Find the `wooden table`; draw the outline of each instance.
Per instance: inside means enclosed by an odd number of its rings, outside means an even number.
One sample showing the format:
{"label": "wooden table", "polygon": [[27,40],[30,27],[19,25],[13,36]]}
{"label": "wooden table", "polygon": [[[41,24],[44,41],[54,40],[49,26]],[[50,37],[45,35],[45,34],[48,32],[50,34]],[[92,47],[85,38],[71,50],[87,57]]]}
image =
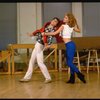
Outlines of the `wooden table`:
{"label": "wooden table", "polygon": [[[75,42],[76,46],[76,50],[79,51],[83,50],[84,49],[91,50],[92,49],[96,49],[94,50],[100,49],[100,37],[99,36],[95,37],[97,36],[93,37],[74,37],[71,39]],[[65,44],[63,43],[58,43],[57,46],[57,48],[59,52],[59,71],[62,71],[62,61],[63,63],[62,58],[62,50],[65,50]]]}
{"label": "wooden table", "polygon": [[[12,57],[12,61],[11,59],[12,67],[12,74],[16,74],[21,73],[23,72],[16,72],[15,69],[14,56],[14,50],[17,49],[27,49],[27,56],[29,56],[29,49],[30,49],[34,48],[34,44],[13,44],[9,45],[9,47],[10,51],[11,49]],[[54,67],[54,71],[57,71],[57,44],[53,44],[51,45],[53,46],[49,47],[53,49],[52,53],[51,51],[50,54],[45,57],[44,60],[45,60],[50,56],[52,56],[50,55],[54,53],[54,60],[55,66]]]}

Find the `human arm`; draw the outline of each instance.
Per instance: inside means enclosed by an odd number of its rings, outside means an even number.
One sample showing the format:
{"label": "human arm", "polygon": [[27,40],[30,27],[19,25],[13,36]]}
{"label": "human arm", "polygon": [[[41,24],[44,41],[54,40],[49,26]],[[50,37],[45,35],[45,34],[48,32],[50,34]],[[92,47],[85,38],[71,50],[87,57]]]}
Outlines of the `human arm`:
{"label": "human arm", "polygon": [[52,32],[42,33],[42,35],[48,35],[46,36],[52,35],[56,35],[60,33],[63,29],[65,27],[61,26],[60,25],[59,29],[54,32]]}
{"label": "human arm", "polygon": [[77,26],[75,26],[74,29],[74,31],[80,33],[80,28]]}
{"label": "human arm", "polygon": [[81,32],[79,27],[77,23],[77,20],[74,28],[74,31],[80,33]]}
{"label": "human arm", "polygon": [[47,24],[43,24],[45,25],[41,28],[36,30],[36,31],[29,33],[26,34],[31,37],[32,36],[36,36],[38,32],[39,33],[45,32],[44,31],[45,27],[51,23],[49,22],[45,23]]}
{"label": "human arm", "polygon": [[36,34],[41,32],[39,31],[41,30],[36,30],[36,31],[29,33],[28,31],[27,35],[31,37],[34,36],[38,35]]}
{"label": "human arm", "polygon": [[31,37],[33,36],[33,34],[28,32],[27,35]]}

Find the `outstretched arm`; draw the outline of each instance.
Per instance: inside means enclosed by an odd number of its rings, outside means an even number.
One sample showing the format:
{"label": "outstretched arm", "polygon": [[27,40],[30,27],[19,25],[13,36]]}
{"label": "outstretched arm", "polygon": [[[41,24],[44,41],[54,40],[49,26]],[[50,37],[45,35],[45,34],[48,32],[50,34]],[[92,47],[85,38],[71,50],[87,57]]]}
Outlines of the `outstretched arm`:
{"label": "outstretched arm", "polygon": [[26,34],[31,37],[33,36],[36,36],[37,33],[41,31],[40,30],[36,30],[36,31],[29,33]]}
{"label": "outstretched arm", "polygon": [[64,27],[62,25],[57,31],[53,32],[44,33],[41,35],[45,35],[44,34],[49,36],[50,35],[54,35],[58,34],[62,31]]}
{"label": "outstretched arm", "polygon": [[27,33],[27,35],[31,37],[32,36],[36,36],[39,31],[40,33],[44,32],[45,27],[51,23],[49,22],[48,22],[45,24],[44,25],[42,28],[38,29],[31,33]]}
{"label": "outstretched arm", "polygon": [[33,35],[34,34],[27,32],[29,33],[25,33],[29,36],[32,37]]}

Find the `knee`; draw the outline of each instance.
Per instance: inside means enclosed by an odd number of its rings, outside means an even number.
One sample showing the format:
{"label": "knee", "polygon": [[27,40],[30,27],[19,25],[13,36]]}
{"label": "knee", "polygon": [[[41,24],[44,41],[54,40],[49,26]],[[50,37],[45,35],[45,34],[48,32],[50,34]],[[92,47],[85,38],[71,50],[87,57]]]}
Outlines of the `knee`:
{"label": "knee", "polygon": [[43,62],[39,60],[38,59],[37,63],[39,67],[42,67],[43,66]]}

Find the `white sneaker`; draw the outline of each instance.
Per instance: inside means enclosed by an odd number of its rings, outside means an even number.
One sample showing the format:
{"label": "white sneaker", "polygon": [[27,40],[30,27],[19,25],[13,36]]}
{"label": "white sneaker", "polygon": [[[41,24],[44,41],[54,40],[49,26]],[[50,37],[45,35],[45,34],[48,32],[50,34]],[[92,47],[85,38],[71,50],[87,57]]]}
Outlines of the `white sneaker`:
{"label": "white sneaker", "polygon": [[46,79],[44,83],[51,83],[53,81],[50,79],[47,80]]}
{"label": "white sneaker", "polygon": [[29,79],[25,79],[23,78],[18,81],[23,82],[29,82],[31,80]]}

